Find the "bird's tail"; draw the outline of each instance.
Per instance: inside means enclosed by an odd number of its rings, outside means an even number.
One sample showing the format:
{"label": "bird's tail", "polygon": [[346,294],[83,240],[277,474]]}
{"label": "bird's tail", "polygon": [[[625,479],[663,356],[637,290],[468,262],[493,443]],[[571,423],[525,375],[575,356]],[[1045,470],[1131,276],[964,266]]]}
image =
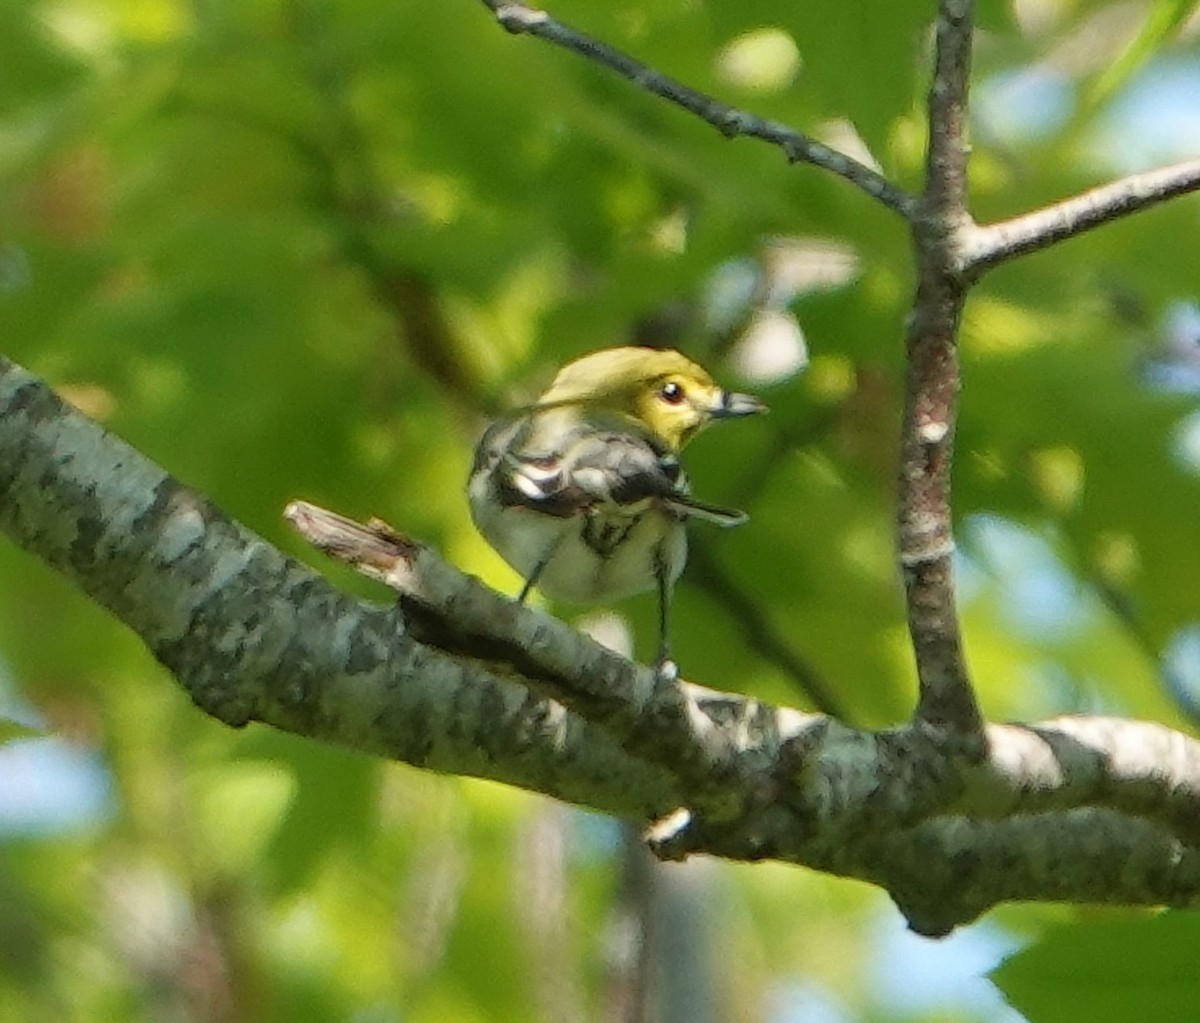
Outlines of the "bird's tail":
{"label": "bird's tail", "polygon": [[680,495],[671,498],[669,504],[672,509],[684,517],[705,520],[725,528],[740,525],[748,520],[748,515],[743,511],[719,506],[700,501],[687,495]]}

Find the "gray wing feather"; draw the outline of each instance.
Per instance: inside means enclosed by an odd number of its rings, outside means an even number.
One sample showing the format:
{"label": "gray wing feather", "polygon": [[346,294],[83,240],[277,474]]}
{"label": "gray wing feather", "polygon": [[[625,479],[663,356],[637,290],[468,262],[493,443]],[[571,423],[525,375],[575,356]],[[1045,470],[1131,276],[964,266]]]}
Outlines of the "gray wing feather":
{"label": "gray wing feather", "polygon": [[745,513],[700,501],[690,495],[688,481],[675,456],[660,449],[646,438],[628,432],[597,430],[594,425],[583,423],[565,436],[559,450],[547,453],[522,448],[527,431],[522,420],[497,423],[482,438],[476,452],[475,471],[487,465],[502,504],[526,506],[550,515],[569,516],[597,506],[634,506],[655,498],[682,518],[698,518],[728,527],[745,522]]}

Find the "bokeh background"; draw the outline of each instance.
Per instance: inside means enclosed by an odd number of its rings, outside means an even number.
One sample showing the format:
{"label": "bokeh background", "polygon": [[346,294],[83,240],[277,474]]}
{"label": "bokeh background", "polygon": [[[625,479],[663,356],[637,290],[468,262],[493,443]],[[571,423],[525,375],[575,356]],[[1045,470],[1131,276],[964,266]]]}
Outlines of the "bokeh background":
{"label": "bokeh background", "polygon": [[[708,684],[883,726],[906,717],[916,692],[891,542],[903,318],[913,287],[908,239],[893,217],[846,184],[751,141],[732,141],[578,58],[503,32],[474,0],[0,0],[0,345],[72,401],[264,536],[367,597],[388,595],[313,555],[282,526],[282,507],[298,496],[360,518],[378,514],[506,591],[519,582],[471,529],[462,489],[473,443],[490,414],[534,396],[561,362],[598,347],[634,342],[678,346],[730,385],[762,394],[773,412],[697,439],[686,460],[698,494],[751,511],[749,526],[719,535],[699,529],[675,606],[674,643],[684,673]],[[1187,1019],[1179,952],[1198,938],[1188,917],[1008,906],[944,943],[912,938],[880,892],[799,869],[704,862],[652,870],[618,823],[495,784],[432,775],[253,727],[237,733],[201,715],[131,636],[32,558],[0,546],[0,1020],[618,1021],[647,982],[663,1022],[812,1023],[1085,1019]],[[966,647],[987,715],[1005,720],[1100,710],[1191,728],[1200,662],[1200,416],[1199,206],[1185,198],[994,272],[971,298],[963,326],[964,388],[955,487]],[[1005,218],[1128,171],[1195,154],[1200,140],[1200,21],[1189,4],[1149,0],[988,0],[978,5],[971,200],[978,220]],[[811,132],[919,189],[931,1],[554,0],[553,13],[698,88]],[[643,655],[653,647],[653,598],[604,610],[552,609]],[[1021,1015],[981,975],[1021,947],[999,978]],[[639,926],[649,926],[648,972],[636,968]]]}

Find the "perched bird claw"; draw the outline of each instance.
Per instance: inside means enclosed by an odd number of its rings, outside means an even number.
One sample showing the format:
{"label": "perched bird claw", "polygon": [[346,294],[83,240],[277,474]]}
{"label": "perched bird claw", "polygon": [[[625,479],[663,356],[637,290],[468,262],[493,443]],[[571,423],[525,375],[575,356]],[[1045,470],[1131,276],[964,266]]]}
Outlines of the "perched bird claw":
{"label": "perched bird claw", "polygon": [[679,671],[678,666],[675,661],[669,658],[664,658],[657,663],[655,667],[656,678],[661,682],[666,683],[673,683],[677,681],[679,677]]}

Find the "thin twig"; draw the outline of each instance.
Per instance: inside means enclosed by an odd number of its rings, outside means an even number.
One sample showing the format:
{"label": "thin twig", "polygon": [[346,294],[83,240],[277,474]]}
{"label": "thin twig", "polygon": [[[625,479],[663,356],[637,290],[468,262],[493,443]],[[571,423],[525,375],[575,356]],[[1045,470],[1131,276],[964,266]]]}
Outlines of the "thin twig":
{"label": "thin twig", "polygon": [[566,26],[545,12],[522,3],[503,0],[483,0],[501,26],[511,33],[532,35],[578,54],[619,74],[643,89],[691,112],[715,128],[727,138],[746,136],[756,138],[780,148],[791,163],[803,162],[825,169],[845,179],[885,206],[909,220],[916,212],[916,200],[872,168],[790,127],[725,104],[697,90],[690,88],[602,42]]}
{"label": "thin twig", "polygon": [[1131,175],[1029,213],[996,224],[971,228],[967,233],[966,243],[960,253],[960,273],[974,275],[1013,258],[1043,249],[1063,240],[1183,194],[1200,189],[1200,158],[1150,171]]}
{"label": "thin twig", "polygon": [[712,597],[721,607],[724,614],[741,629],[747,643],[757,654],[789,676],[796,688],[816,711],[845,720],[845,709],[816,668],[790,647],[784,638],[770,625],[767,610],[743,590],[721,568],[705,542],[691,544],[687,574],[688,582],[697,585]]}
{"label": "thin twig", "polygon": [[969,218],[966,208],[966,120],[972,26],[972,0],[941,0],[937,25],[935,66],[928,99],[930,130],[926,185],[919,218],[913,223],[918,265],[917,292],[906,332],[907,362],[897,509],[897,543],[905,584],[909,625],[920,683],[917,719],[952,728],[966,738],[982,736],[982,721],[963,658],[953,583],[950,475],[959,375],[956,339],[966,288],[955,268],[957,243]]}
{"label": "thin twig", "polygon": [[1094,578],[1093,583],[1103,604],[1136,647],[1151,664],[1165,693],[1175,707],[1189,722],[1193,728],[1200,727],[1200,703],[1178,668],[1158,646],[1145,623],[1134,608],[1132,598],[1115,585],[1101,578]]}

